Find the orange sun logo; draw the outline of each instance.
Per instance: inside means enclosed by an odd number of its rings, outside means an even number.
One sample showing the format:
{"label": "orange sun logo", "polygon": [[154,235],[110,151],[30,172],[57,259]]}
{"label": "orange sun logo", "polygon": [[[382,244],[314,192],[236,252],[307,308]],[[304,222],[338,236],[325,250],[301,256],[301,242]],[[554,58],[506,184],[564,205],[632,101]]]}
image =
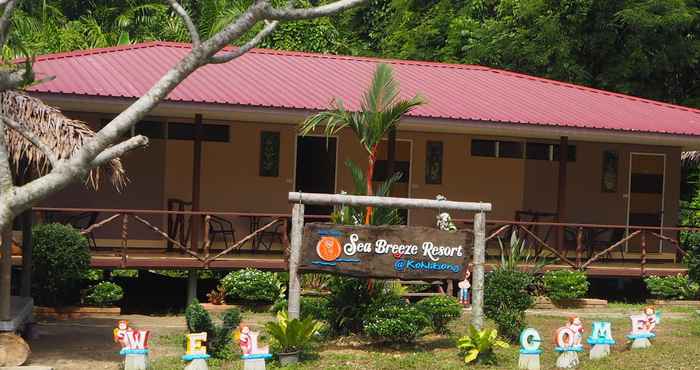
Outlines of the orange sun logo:
{"label": "orange sun logo", "polygon": [[316,248],[317,253],[320,258],[325,261],[333,261],[340,257],[341,253],[341,246],[339,241],[334,237],[327,236],[323,236],[318,242]]}

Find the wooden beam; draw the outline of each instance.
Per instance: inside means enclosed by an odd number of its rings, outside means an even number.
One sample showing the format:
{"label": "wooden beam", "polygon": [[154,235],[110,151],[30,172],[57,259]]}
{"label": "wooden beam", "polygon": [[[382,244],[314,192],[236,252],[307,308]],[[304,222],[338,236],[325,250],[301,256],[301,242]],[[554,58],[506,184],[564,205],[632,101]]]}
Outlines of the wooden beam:
{"label": "wooden beam", "polygon": [[485,253],[485,238],[486,226],[485,213],[479,212],[474,215],[474,242],[472,294],[472,301],[471,324],[478,329],[481,330],[484,324],[484,314],[483,310],[484,298],[484,275]]}
{"label": "wooden beam", "polygon": [[[194,129],[193,164],[192,191],[191,200],[192,198],[192,211],[200,211],[201,181],[202,142],[203,136],[203,131],[202,114],[195,114]],[[191,249],[195,251],[199,250],[200,234],[200,228],[201,226],[200,217],[196,215],[191,215]]]}
{"label": "wooden beam", "polygon": [[[557,222],[562,222],[566,220],[566,195],[567,177],[568,143],[568,137],[564,136],[560,137],[559,150],[559,163],[558,180],[557,203]],[[564,236],[565,232],[563,227],[557,227],[557,246],[560,251],[564,251]]]}
{"label": "wooden beam", "polygon": [[289,262],[288,315],[289,319],[298,319],[300,316],[300,307],[301,285],[298,270],[301,258],[301,251],[303,239],[304,218],[305,206],[301,203],[297,203],[293,205],[292,216],[291,239]]}

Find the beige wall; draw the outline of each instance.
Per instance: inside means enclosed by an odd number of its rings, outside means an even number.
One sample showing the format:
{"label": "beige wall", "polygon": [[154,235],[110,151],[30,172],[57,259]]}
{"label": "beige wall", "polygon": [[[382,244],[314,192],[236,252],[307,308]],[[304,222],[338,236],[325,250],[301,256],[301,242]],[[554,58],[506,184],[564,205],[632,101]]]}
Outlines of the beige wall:
{"label": "beige wall", "polygon": [[[550,212],[555,210],[558,162],[500,158],[475,157],[470,155],[471,135],[406,131],[400,131],[397,138],[410,141],[412,153],[400,153],[399,158],[411,157],[411,183],[406,190],[415,198],[433,198],[439,193],[454,201],[482,201],[494,203],[490,219],[513,219],[516,210],[527,209]],[[251,212],[288,213],[287,192],[293,189],[294,179],[296,130],[294,125],[209,121],[205,118],[205,123],[229,124],[231,139],[229,143],[203,142],[201,204],[203,210]],[[627,201],[623,195],[627,193],[629,153],[634,151],[663,153],[667,155],[665,225],[676,225],[680,181],[679,148],[581,142],[573,142],[577,149],[577,160],[568,166],[567,214],[566,221],[575,222],[625,224]],[[131,182],[122,195],[105,185],[97,194],[80,186],[73,186],[44,203],[51,206],[162,209],[168,197],[191,201],[193,141],[153,140],[148,148],[129,154],[124,160]],[[338,141],[336,191],[353,191],[352,180],[344,162],[349,159],[366,167],[366,155],[351,132],[342,132]],[[265,130],[281,132],[279,177],[260,177],[258,173],[260,132]],[[425,184],[426,143],[429,139],[443,142],[443,180],[441,185]],[[601,189],[602,151],[608,149],[617,150],[620,155],[617,193],[603,193]],[[435,212],[414,210],[410,215],[411,224],[434,224]],[[68,114],[96,124],[101,117],[87,114]],[[469,216],[455,213],[453,217]]]}

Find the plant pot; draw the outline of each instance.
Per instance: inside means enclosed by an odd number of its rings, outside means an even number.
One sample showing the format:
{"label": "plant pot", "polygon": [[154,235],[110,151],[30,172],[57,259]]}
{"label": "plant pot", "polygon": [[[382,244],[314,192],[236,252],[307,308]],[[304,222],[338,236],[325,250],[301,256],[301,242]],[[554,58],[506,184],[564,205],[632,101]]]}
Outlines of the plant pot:
{"label": "plant pot", "polygon": [[295,352],[279,353],[278,352],[279,359],[281,366],[287,366],[293,364],[295,364],[299,362],[299,351],[293,351]]}

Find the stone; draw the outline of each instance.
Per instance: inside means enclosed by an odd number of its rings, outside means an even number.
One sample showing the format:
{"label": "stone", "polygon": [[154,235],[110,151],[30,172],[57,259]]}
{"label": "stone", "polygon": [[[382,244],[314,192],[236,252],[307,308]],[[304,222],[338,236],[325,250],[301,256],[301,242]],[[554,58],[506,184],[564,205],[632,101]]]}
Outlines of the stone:
{"label": "stone", "polygon": [[255,358],[253,359],[244,359],[244,365],[243,369],[246,370],[265,370],[266,368],[265,359],[263,358]]}
{"label": "stone", "polygon": [[530,354],[520,353],[519,358],[519,369],[526,370],[540,370],[541,367],[540,362],[540,354]]}
{"label": "stone", "polygon": [[148,366],[148,354],[126,354],[124,362],[124,370],[146,370]]}
{"label": "stone", "polygon": [[27,360],[30,353],[30,349],[28,345],[22,337],[10,332],[5,333],[0,333],[0,366],[22,366]]}
{"label": "stone", "polygon": [[652,345],[649,339],[647,338],[636,338],[632,340],[631,349],[641,349],[650,348]]}
{"label": "stone", "polygon": [[563,351],[558,357],[556,363],[556,368],[567,369],[576,368],[579,364],[578,352],[574,351]]}
{"label": "stone", "polygon": [[208,365],[206,359],[198,358],[199,359],[194,359],[187,364],[184,369],[187,370],[209,370]]}
{"label": "stone", "polygon": [[610,346],[609,344],[594,344],[591,349],[589,354],[589,358],[592,360],[596,360],[604,358],[610,355],[611,351]]}

